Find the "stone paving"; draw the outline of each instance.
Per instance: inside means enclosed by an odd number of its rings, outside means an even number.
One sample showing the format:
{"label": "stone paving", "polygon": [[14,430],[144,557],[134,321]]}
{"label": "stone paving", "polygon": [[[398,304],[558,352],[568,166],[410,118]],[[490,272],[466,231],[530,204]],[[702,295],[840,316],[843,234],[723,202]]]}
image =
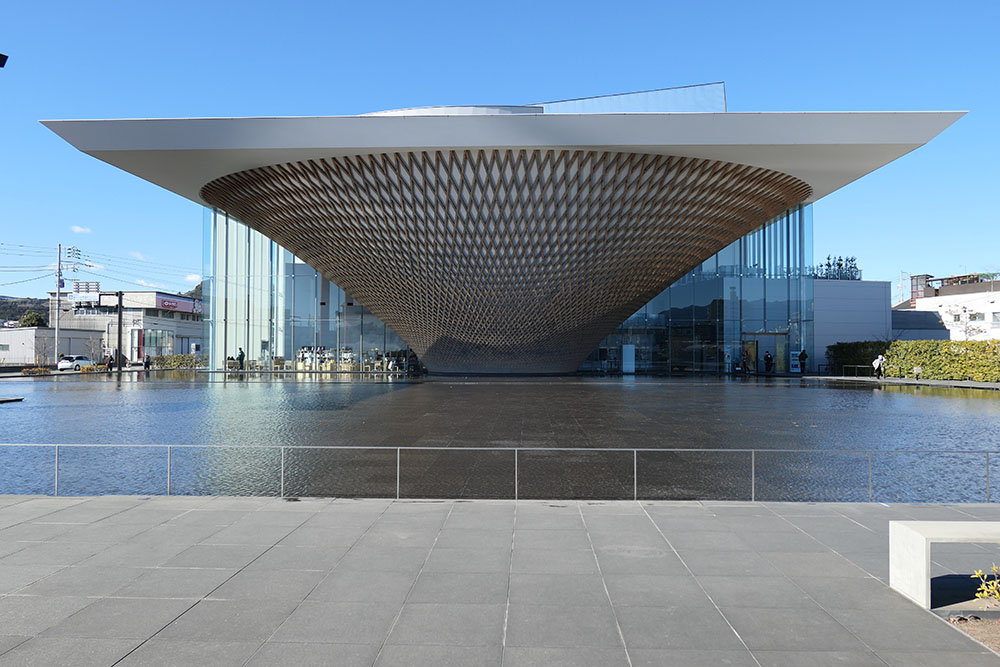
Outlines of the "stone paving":
{"label": "stone paving", "polygon": [[[588,666],[645,665],[818,666],[823,665],[1000,666],[1000,658],[934,615],[905,600],[886,586],[889,519],[1000,519],[1000,506],[767,503],[315,500],[209,497],[118,497],[68,498],[0,495],[0,665],[296,665],[423,665]],[[968,572],[1000,559],[1000,547],[942,544],[933,551],[935,574]]]}

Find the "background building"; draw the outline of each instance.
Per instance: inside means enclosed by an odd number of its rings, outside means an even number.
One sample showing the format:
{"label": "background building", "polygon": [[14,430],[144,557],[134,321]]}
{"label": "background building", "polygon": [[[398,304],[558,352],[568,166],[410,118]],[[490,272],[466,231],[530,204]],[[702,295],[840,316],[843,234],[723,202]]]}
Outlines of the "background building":
{"label": "background building", "polygon": [[[0,366],[52,365],[54,359],[55,343],[55,330],[51,327],[30,327],[8,328],[0,328]],[[69,328],[60,328],[59,337],[59,352],[65,355],[85,355],[96,361],[100,361],[103,348],[103,334],[99,331]]]}
{"label": "background building", "polygon": [[[140,361],[146,356],[202,353],[203,307],[200,299],[156,291],[124,291],[123,296],[122,332],[123,352],[129,361]],[[98,284],[94,291],[63,292],[60,296],[60,353],[77,354],[63,349],[62,328],[101,332],[102,346],[96,352],[98,360],[117,347],[118,331],[117,292],[100,291]],[[49,305],[49,323],[54,325],[56,312],[55,292],[50,292]]]}
{"label": "background building", "polygon": [[895,306],[897,311],[919,311],[936,313],[947,329],[951,340],[986,340],[1000,338],[1000,283],[997,274],[967,274],[936,278],[927,274],[911,275],[911,300]]}

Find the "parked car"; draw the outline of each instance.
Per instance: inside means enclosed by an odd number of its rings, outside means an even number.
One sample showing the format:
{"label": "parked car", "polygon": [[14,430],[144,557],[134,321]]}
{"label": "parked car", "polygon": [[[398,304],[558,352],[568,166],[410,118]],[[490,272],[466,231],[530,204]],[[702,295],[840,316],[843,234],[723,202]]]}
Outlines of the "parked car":
{"label": "parked car", "polygon": [[70,355],[61,357],[57,364],[57,370],[74,370],[79,371],[82,367],[93,366],[94,362],[84,355]]}

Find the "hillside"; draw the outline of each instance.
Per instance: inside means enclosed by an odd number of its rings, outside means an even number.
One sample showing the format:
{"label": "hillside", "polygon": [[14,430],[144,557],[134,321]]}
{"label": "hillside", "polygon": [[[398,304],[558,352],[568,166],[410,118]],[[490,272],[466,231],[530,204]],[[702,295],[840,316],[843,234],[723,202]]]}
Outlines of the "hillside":
{"label": "hillside", "polygon": [[0,322],[8,320],[17,320],[26,313],[32,311],[39,313],[47,322],[48,318],[48,299],[9,297],[0,297]]}

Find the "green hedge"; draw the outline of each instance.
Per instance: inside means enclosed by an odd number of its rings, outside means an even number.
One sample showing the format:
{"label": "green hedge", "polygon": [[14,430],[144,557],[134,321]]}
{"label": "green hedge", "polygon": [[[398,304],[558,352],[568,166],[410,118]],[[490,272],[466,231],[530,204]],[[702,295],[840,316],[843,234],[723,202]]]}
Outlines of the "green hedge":
{"label": "green hedge", "polygon": [[858,372],[859,375],[871,374],[872,370],[871,362],[880,354],[885,354],[888,344],[883,341],[857,341],[859,342],[838,343],[828,346],[826,354],[830,373],[834,375],[843,375],[845,365],[867,366],[868,372]]}
{"label": "green hedge", "polygon": [[915,377],[914,368],[920,367],[919,377],[924,379],[961,380],[1000,382],[1000,340],[974,341],[924,340],[920,341],[893,341],[886,355],[887,374],[896,377]]}
{"label": "green hedge", "polygon": [[876,356],[881,353],[886,355],[886,376],[916,378],[915,368],[920,368],[919,377],[924,379],[985,381],[1000,382],[1000,340],[977,341],[919,340],[915,341],[865,341],[835,344],[827,347],[827,355],[831,374],[841,375],[845,365],[864,365],[869,367]]}
{"label": "green hedge", "polygon": [[183,354],[181,355],[168,355],[151,357],[152,367],[156,369],[187,369],[202,368],[207,365],[206,361],[203,356],[192,354]]}

